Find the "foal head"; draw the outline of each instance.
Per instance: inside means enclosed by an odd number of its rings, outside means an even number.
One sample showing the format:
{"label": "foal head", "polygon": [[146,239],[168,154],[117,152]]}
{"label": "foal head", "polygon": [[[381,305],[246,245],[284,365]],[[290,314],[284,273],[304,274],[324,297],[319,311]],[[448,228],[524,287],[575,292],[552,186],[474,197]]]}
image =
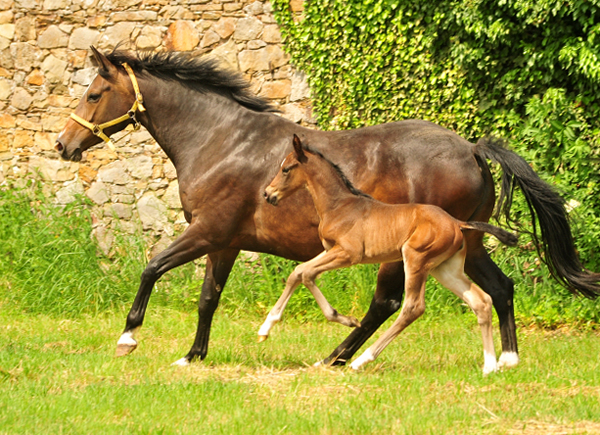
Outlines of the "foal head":
{"label": "foal head", "polygon": [[308,159],[307,155],[298,136],[294,134],[293,141],[294,150],[285,158],[277,174],[273,180],[265,190],[264,195],[265,199],[272,205],[277,205],[280,200],[288,196],[300,188],[305,186],[307,181],[305,173],[301,169],[301,165],[306,163]]}
{"label": "foal head", "polygon": [[[63,159],[75,161],[81,160],[83,151],[103,141],[101,137],[92,130],[129,112],[136,100],[135,94],[132,83],[124,69],[113,64],[102,54],[92,47],[92,51],[98,64],[98,74],[82,97],[74,113],[78,117],[85,122],[89,123],[90,127],[82,125],[82,123],[73,118],[69,118],[63,130],[58,136],[55,147]],[[129,123],[133,122],[133,117],[99,131],[107,137],[125,128]]]}

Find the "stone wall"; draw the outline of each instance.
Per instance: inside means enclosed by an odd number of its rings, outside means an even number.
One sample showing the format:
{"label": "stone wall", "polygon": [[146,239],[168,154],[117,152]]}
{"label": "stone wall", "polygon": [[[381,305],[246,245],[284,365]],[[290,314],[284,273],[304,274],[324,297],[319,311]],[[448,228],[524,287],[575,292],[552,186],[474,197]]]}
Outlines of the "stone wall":
{"label": "stone wall", "polygon": [[[94,44],[102,51],[109,51],[122,41],[130,41],[129,47],[163,50],[191,50],[198,54],[217,56],[225,66],[240,71],[251,82],[253,91],[277,104],[285,116],[297,123],[313,124],[308,98],[309,90],[303,74],[295,71],[281,45],[281,36],[268,2],[248,0],[190,0],[186,2],[163,0],[0,0],[0,185],[21,184],[29,178],[43,178],[45,191],[59,204],[69,203],[78,194],[86,194],[93,202],[94,234],[109,253],[115,231],[136,232],[140,227],[159,241],[157,248],[162,248],[185,224],[180,206],[174,168],[163,152],[144,129],[127,136],[117,144],[116,155],[102,144],[90,149],[79,163],[62,162],[53,149],[55,139],[96,72],[91,62],[89,46]],[[294,0],[291,8],[301,9],[302,1]]]}

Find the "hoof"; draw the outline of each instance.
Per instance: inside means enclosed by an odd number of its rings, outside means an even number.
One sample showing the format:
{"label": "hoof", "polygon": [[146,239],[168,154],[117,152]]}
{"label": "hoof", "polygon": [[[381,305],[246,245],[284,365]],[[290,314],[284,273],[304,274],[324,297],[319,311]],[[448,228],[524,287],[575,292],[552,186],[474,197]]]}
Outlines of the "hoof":
{"label": "hoof", "polygon": [[129,354],[134,351],[137,347],[137,344],[118,344],[117,347],[115,355],[116,357],[120,357],[125,356]]}
{"label": "hoof", "polygon": [[191,365],[187,358],[184,357],[171,364],[173,366],[178,366],[183,367]]}
{"label": "hoof", "polygon": [[354,327],[361,327],[361,324],[359,320],[353,317],[351,317],[351,326]]}
{"label": "hoof", "polygon": [[268,339],[268,335],[259,335],[258,338],[258,343],[260,343],[266,341]]}

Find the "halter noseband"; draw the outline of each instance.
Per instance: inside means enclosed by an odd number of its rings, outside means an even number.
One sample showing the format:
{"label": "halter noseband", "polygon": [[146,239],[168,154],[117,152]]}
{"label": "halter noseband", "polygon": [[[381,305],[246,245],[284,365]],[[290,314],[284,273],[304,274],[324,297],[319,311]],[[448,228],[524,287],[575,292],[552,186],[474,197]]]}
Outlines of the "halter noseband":
{"label": "halter noseband", "polygon": [[140,124],[135,117],[136,111],[144,112],[146,110],[143,104],[143,98],[133,71],[127,63],[122,64],[129,76],[133,86],[135,94],[135,100],[130,110],[125,114],[119,117],[101,124],[93,124],[85,120],[74,113],[71,114],[71,117],[80,124],[90,130],[95,135],[103,140],[108,145],[111,150],[116,150],[112,141],[104,132],[105,129],[131,119],[133,125],[134,131],[139,129]]}

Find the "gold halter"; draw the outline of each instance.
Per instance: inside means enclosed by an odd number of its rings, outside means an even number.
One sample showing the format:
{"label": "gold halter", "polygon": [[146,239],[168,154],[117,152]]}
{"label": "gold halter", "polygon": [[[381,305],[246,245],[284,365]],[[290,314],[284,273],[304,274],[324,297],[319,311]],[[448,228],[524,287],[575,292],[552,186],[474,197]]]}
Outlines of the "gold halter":
{"label": "gold halter", "polygon": [[74,113],[70,116],[81,125],[91,130],[93,134],[102,139],[108,145],[111,150],[116,150],[112,141],[104,132],[104,129],[118,124],[128,120],[132,121],[134,131],[139,129],[140,125],[135,116],[137,110],[143,113],[146,109],[143,105],[143,98],[133,71],[127,63],[122,64],[129,76],[133,86],[135,94],[135,100],[130,110],[125,114],[113,120],[100,124],[93,124],[85,120]]}

